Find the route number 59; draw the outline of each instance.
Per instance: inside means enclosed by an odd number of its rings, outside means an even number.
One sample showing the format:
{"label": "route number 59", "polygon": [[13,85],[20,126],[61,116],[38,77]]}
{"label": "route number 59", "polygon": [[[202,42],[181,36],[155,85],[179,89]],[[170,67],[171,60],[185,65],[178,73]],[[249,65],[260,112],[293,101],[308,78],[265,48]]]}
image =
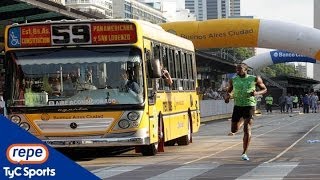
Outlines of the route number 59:
{"label": "route number 59", "polygon": [[59,25],[52,25],[52,45],[61,45],[66,44],[64,45],[81,44],[91,44],[91,28],[90,24],[70,24],[64,25],[66,24],[61,24]]}

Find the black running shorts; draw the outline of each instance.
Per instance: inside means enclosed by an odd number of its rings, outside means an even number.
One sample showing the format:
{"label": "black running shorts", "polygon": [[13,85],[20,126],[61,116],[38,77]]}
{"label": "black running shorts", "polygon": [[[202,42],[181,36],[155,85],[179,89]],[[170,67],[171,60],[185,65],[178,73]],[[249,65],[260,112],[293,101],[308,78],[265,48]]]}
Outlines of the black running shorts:
{"label": "black running shorts", "polygon": [[255,106],[234,106],[232,117],[232,122],[238,122],[241,118],[246,119],[253,119],[253,118],[255,111]]}

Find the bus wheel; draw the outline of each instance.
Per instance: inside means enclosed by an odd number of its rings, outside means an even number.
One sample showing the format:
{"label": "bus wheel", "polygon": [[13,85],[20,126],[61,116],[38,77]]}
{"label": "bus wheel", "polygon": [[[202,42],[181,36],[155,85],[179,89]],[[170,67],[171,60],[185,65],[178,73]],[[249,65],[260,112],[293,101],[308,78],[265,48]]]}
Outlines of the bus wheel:
{"label": "bus wheel", "polygon": [[191,128],[190,119],[188,122],[188,134],[178,138],[177,141],[178,145],[188,145],[191,141],[191,136],[192,136],[191,132]]}
{"label": "bus wheel", "polygon": [[144,146],[141,147],[141,152],[143,156],[153,156],[157,154],[158,148],[158,142],[148,145]]}
{"label": "bus wheel", "polygon": [[158,142],[156,142],[152,144],[144,146],[141,148],[141,152],[143,156],[153,156],[157,154],[157,152],[164,152],[164,138],[163,121],[162,116],[163,115],[159,114],[158,127]]}
{"label": "bus wheel", "polygon": [[175,139],[165,142],[165,146],[174,146],[176,144],[177,140]]}

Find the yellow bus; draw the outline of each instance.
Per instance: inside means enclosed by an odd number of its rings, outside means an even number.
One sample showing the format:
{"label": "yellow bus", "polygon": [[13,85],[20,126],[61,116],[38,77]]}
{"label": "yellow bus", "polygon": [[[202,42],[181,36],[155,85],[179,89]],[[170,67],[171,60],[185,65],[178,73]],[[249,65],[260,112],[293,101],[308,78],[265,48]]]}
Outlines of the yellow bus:
{"label": "yellow bus", "polygon": [[[5,57],[6,81],[5,100],[9,119],[13,122],[51,146],[57,148],[68,148],[122,146],[128,146],[135,147],[136,152],[148,156],[164,151],[164,145],[188,145],[192,140],[192,134],[199,130],[200,122],[199,101],[197,93],[196,69],[194,47],[191,41],[185,39],[164,31],[160,26],[137,20],[62,20],[20,24],[14,24],[6,27],[5,34]],[[168,86],[161,77],[161,67],[168,68],[174,83]],[[135,83],[136,90],[126,87],[128,81]]]}

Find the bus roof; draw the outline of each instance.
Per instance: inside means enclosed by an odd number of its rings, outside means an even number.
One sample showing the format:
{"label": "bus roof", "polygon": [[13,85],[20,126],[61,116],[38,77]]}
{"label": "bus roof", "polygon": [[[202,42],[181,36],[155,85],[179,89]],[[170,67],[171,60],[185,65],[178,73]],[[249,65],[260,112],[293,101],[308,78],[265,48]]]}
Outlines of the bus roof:
{"label": "bus roof", "polygon": [[140,20],[133,20],[140,24],[140,25],[143,29],[144,34],[142,35],[148,38],[154,39],[158,39],[161,42],[165,43],[179,47],[183,44],[183,48],[192,51],[194,51],[194,46],[192,42],[192,41],[189,40],[173,34],[164,30],[162,27],[156,24],[153,24],[149,22]]}

